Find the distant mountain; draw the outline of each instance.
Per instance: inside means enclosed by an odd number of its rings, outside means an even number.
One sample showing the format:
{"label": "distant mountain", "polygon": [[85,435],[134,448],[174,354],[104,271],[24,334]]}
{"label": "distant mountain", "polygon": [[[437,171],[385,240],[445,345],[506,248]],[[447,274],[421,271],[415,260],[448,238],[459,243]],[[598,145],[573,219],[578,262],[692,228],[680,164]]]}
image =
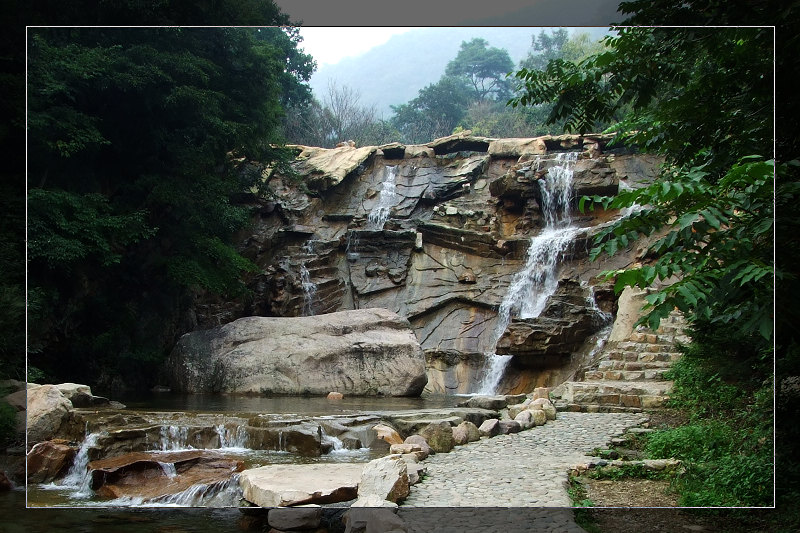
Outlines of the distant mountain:
{"label": "distant mountain", "polygon": [[[405,103],[415,97],[420,89],[438,80],[444,72],[447,63],[457,55],[461,42],[477,37],[486,39],[491,47],[505,48],[516,65],[528,56],[533,35],[550,28],[528,27],[437,27],[433,28],[418,28],[403,34],[393,36],[385,43],[359,56],[346,58],[333,65],[322,65],[309,82],[317,98],[322,101],[327,93],[329,80],[334,80],[338,87],[347,86],[358,91],[361,95],[360,105],[375,105],[385,119],[393,115],[390,106]],[[598,39],[606,33],[606,28],[571,28],[580,32],[586,31]]]}

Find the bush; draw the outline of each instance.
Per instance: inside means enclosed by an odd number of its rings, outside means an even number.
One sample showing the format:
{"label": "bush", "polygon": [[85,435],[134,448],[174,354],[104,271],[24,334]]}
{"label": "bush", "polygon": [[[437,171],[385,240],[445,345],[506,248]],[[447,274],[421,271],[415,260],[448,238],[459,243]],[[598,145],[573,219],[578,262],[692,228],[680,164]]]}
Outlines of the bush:
{"label": "bush", "polygon": [[4,401],[0,401],[0,446],[5,447],[13,443],[16,438],[16,429],[17,421],[16,417],[17,411],[14,407]]}

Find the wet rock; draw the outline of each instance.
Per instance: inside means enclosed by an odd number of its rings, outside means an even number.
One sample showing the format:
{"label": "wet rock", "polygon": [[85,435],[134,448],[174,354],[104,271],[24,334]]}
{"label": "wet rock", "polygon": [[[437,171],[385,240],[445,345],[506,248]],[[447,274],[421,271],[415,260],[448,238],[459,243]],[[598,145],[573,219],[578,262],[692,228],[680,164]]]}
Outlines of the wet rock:
{"label": "wet rock", "polygon": [[537,360],[548,358],[567,358],[577,351],[589,336],[599,330],[605,322],[600,312],[591,306],[589,289],[581,286],[575,279],[561,279],[555,293],[549,298],[543,311],[538,317],[529,319],[514,319],[497,342],[496,353],[501,354],[511,354],[517,356],[521,364],[532,366],[539,364]]}
{"label": "wet rock", "polygon": [[170,356],[168,364],[175,390],[186,392],[238,392],[324,395],[333,389],[354,395],[374,395],[413,396],[421,394],[426,382],[424,355],[407,320],[385,309],[361,309],[310,317],[287,318],[251,317],[240,319],[220,327],[184,335]]}
{"label": "wet rock", "polygon": [[376,495],[384,499],[395,503],[406,498],[409,493],[409,482],[406,463],[400,455],[392,455],[371,461],[365,465],[361,475],[358,490],[358,497],[363,498],[369,495]]}
{"label": "wet rock", "polygon": [[364,466],[363,464],[353,464],[341,463],[337,464],[272,465],[242,471],[239,478],[245,500],[262,507],[276,507],[309,504],[321,504],[348,501],[356,498],[358,486]]}
{"label": "wet rock", "polygon": [[426,440],[432,450],[437,453],[445,453],[450,451],[454,448],[453,430],[451,424],[445,421],[442,421],[429,424],[420,430],[419,434]]}
{"label": "wet rock", "polygon": [[29,483],[48,483],[66,473],[69,468],[76,453],[75,449],[62,442],[46,441],[36,444],[27,455],[27,474]]}
{"label": "wet rock", "polygon": [[27,401],[27,432],[29,445],[50,439],[56,435],[61,427],[69,418],[72,405],[60,390],[55,385],[44,385],[28,390]]}
{"label": "wet rock", "polygon": [[243,469],[243,463],[236,459],[227,458],[217,453],[199,450],[177,452],[159,453],[148,453],[138,452],[121,456],[90,462],[88,467],[91,477],[91,487],[102,498],[116,498],[127,497],[151,500],[183,492],[196,485],[204,485],[209,486],[229,480],[233,474]]}

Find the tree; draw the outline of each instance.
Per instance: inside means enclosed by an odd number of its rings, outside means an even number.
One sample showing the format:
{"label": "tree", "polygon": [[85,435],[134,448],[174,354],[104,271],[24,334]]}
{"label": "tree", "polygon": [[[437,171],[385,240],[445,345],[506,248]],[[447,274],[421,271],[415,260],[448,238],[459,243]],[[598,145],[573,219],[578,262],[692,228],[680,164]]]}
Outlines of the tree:
{"label": "tree", "polygon": [[646,297],[650,306],[648,321],[653,327],[676,306],[692,318],[725,324],[736,322],[744,333],[759,332],[766,340],[772,337],[773,268],[772,253],[773,212],[772,196],[774,163],[772,159],[772,65],[771,60],[772,30],[767,28],[620,28],[618,36],[604,39],[608,50],[575,63],[559,59],[550,62],[544,71],[520,70],[515,76],[524,83],[525,93],[511,101],[513,106],[554,102],[548,121],[564,120],[568,128],[585,133],[626,105],[632,109],[625,119],[612,128],[619,141],[665,156],[666,164],[659,181],[646,188],[621,193],[615,198],[593,198],[608,209],[644,205],[642,209],[600,233],[592,254],[613,253],[642,235],[650,235],[666,227],[669,231],[648,250],[656,259],[650,264],[618,274],[615,289],[627,286],[646,287],[677,275],[680,280]]}
{"label": "tree", "polygon": [[448,63],[445,72],[447,76],[463,77],[472,89],[475,100],[483,101],[491,97],[495,99],[506,99],[510,94],[506,75],[512,71],[514,66],[506,50],[488,46],[488,42],[480,38],[475,38],[470,41],[462,42],[457,56]]}
{"label": "tree", "polygon": [[[302,97],[302,70],[287,69],[293,57],[285,52],[294,42],[287,33],[241,28],[33,28],[28,45],[28,129],[29,163],[28,238],[31,365],[63,379],[88,381],[113,386],[124,373],[129,384],[152,385],[157,366],[178,335],[191,327],[184,316],[195,294],[201,291],[236,295],[245,290],[240,275],[254,267],[231,247],[233,234],[250,220],[248,210],[231,202],[231,196],[254,183],[254,177],[239,174],[234,159],[244,157],[266,163],[286,161],[289,155],[276,147],[283,102]],[[281,92],[286,86],[296,89],[291,95]],[[298,55],[298,65],[309,64]]]}
{"label": "tree", "polygon": [[427,142],[438,137],[449,135],[463,117],[471,100],[471,91],[462,78],[453,76],[443,76],[437,83],[429,85],[420,90],[417,97],[405,104],[391,107],[395,114],[391,120],[392,125],[403,134],[405,142]]}

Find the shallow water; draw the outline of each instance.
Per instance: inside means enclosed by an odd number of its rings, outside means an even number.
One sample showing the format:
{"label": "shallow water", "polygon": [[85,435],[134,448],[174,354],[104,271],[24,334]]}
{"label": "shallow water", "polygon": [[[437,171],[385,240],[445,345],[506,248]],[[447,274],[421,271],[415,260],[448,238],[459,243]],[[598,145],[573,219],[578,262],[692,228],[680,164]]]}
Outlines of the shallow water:
{"label": "shallow water", "polygon": [[130,409],[217,413],[246,413],[295,414],[309,416],[316,416],[402,410],[453,407],[464,398],[446,395],[429,396],[417,398],[395,397],[345,397],[340,400],[329,400],[324,397],[306,397],[290,396],[266,397],[243,395],[157,393],[151,392],[134,396],[111,397],[122,402]]}

